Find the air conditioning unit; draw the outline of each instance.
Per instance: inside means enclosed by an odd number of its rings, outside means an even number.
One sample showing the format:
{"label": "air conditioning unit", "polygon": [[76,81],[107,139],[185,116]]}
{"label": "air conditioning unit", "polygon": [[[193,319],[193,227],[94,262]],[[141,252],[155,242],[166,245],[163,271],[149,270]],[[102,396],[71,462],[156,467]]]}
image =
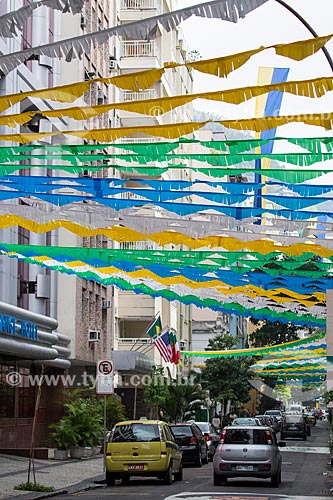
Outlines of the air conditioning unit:
{"label": "air conditioning unit", "polygon": [[86,27],[87,23],[86,18],[86,16],[82,15],[81,14],[80,26],[82,29]]}
{"label": "air conditioning unit", "polygon": [[104,101],[105,96],[103,91],[102,89],[98,89],[97,93],[97,97],[98,101]]}
{"label": "air conditioning unit", "polygon": [[179,343],[180,350],[185,350],[187,346],[187,341],[185,340],[180,340]]}
{"label": "air conditioning unit", "polygon": [[110,71],[115,70],[117,67],[117,61],[113,58],[110,57],[109,63],[109,67]]}
{"label": "air conditioning unit", "polygon": [[89,330],[88,338],[89,342],[95,342],[100,341],[100,331],[94,330]]}
{"label": "air conditioning unit", "polygon": [[111,300],[102,299],[102,309],[107,309],[111,307]]}

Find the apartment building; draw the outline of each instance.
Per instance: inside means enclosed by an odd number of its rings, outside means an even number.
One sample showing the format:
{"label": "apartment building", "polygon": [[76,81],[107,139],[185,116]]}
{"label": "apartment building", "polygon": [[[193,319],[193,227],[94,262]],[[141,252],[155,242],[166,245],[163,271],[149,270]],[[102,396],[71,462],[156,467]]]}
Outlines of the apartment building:
{"label": "apartment building", "polygon": [[[60,333],[57,321],[57,303],[56,299],[57,273],[50,273],[45,269],[2,256],[0,260],[0,444],[2,450],[15,450],[29,447],[37,392],[37,387],[32,384],[30,378],[40,375],[43,366],[48,375],[62,375],[69,368],[70,338]],[[35,90],[60,84],[60,65],[58,60],[40,56],[19,66],[7,75],[0,75],[0,94],[4,95]],[[24,29],[12,38],[0,37],[0,50],[2,54],[9,54],[30,47],[51,42],[59,38],[61,12],[44,7],[34,10],[22,27]],[[35,448],[47,446],[48,425],[59,418],[59,401],[61,397],[62,383],[60,379],[57,383],[43,388],[35,437]],[[36,235],[20,227],[0,229],[0,241],[16,244],[43,245],[56,244],[55,234]],[[1,127],[1,134],[65,130],[68,121],[55,119],[48,120],[35,117],[24,126],[10,127]],[[8,109],[8,114],[39,110],[54,109],[61,107],[57,103],[40,99],[27,98]],[[26,159],[20,162],[24,170],[19,171],[20,175],[49,175],[52,170],[44,168],[45,164],[34,159]],[[8,13],[23,6],[26,2],[5,0],[1,2],[0,15]],[[9,211],[12,205],[29,205],[34,202],[24,197],[0,203]],[[7,141],[0,143],[0,146],[17,145]],[[52,142],[47,137],[43,143]]]}
{"label": "apartment building", "polygon": [[[120,290],[112,286],[107,287],[73,277],[63,275],[58,277],[58,320],[65,334],[71,337],[73,357],[71,371],[78,373],[87,372],[94,375],[96,360],[113,357],[116,371],[115,384],[124,398],[131,387],[131,375],[149,373],[153,365],[165,365],[146,332],[156,316],[160,315],[163,327],[168,326],[174,330],[182,348],[191,348],[191,308],[182,304]],[[86,54],[82,62],[74,61],[69,64],[63,63],[62,83],[68,83],[77,74],[76,80],[119,75],[163,66],[164,61],[185,62],[186,50],[180,31],[166,32],[161,30],[153,40],[134,40],[126,38],[113,38],[100,49],[92,49],[91,54]],[[178,6],[162,0],[87,0],[81,18],[75,28],[77,34],[125,23],[171,11]],[[170,70],[150,89],[138,92],[123,90],[113,86],[100,86],[94,84],[81,102],[85,105],[156,98],[176,94],[184,94],[192,91],[192,75],[185,67],[178,71]],[[158,108],[152,117],[116,110],[90,121],[94,128],[140,126],[191,120],[191,108],[177,110],[160,116]],[[85,238],[82,245],[88,247],[136,249],[156,249],[156,245],[149,241],[116,243],[103,237]],[[127,179],[127,185],[132,187],[134,178],[142,174],[123,174],[110,162],[109,167],[101,170],[98,175],[116,175]],[[81,245],[80,239],[63,231],[59,231],[59,245]],[[157,139],[135,135],[124,138],[119,142],[150,142]],[[140,210],[140,215],[155,217],[160,215],[155,211],[147,208]],[[69,18],[64,27],[67,37],[74,28]],[[177,371],[174,365],[168,364],[165,371],[174,377]],[[189,178],[188,172],[181,171],[178,178]],[[189,370],[188,364],[181,370]]]}

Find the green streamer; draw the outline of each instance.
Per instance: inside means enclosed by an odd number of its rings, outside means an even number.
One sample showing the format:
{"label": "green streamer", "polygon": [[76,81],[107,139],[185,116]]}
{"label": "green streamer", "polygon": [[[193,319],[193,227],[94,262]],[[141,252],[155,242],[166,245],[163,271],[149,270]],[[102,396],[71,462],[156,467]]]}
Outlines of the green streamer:
{"label": "green streamer", "polygon": [[[67,274],[74,274],[83,279],[96,281],[106,286],[110,285],[114,285],[123,290],[128,290],[154,297],[161,297],[171,301],[177,300],[187,305],[193,304],[199,307],[205,307],[215,310],[222,310],[229,314],[234,313],[246,317],[251,316],[257,318],[268,318],[273,321],[291,322],[299,325],[316,326],[323,326],[327,323],[325,319],[317,318],[310,314],[305,314],[300,316],[293,312],[284,310],[282,313],[271,310],[267,307],[259,309],[255,308],[251,309],[243,306],[237,303],[230,303],[226,304],[215,299],[203,299],[191,294],[181,296],[173,291],[168,289],[154,290],[144,284],[139,284],[133,285],[124,279],[112,277],[102,278],[91,270],[87,271],[82,271],[71,269],[60,263],[50,262],[45,263],[30,257],[20,254],[18,255],[7,255],[11,258],[18,258],[32,264],[37,264],[38,266],[45,267]],[[45,255],[46,249],[51,247],[44,247],[44,251],[42,255]],[[0,253],[6,255],[1,249]]]}

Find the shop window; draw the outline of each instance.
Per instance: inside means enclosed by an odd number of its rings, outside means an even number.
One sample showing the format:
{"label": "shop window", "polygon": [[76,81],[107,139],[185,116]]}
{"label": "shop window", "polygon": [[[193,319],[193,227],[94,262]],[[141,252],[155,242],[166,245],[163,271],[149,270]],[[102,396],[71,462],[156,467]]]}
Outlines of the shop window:
{"label": "shop window", "polygon": [[15,418],[15,387],[8,384],[8,380],[7,375],[10,373],[16,370],[13,366],[0,366],[0,418]]}
{"label": "shop window", "polygon": [[[31,418],[34,416],[35,400],[35,387],[31,383],[29,376],[30,374],[30,370],[26,368],[18,368],[11,366],[0,365],[0,418]],[[16,373],[19,383],[17,386],[8,384],[11,373]]]}

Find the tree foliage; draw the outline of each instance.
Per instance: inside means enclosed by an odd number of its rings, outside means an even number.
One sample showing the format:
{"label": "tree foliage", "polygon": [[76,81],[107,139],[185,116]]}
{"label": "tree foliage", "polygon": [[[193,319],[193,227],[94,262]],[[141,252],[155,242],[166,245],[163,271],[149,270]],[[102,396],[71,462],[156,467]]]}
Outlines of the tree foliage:
{"label": "tree foliage", "polygon": [[300,328],[290,323],[282,323],[278,321],[274,322],[266,320],[257,320],[251,317],[251,322],[258,327],[250,334],[250,338],[251,344],[255,347],[259,347],[270,346],[284,343],[299,339],[298,332]]}
{"label": "tree foliage", "polygon": [[[201,379],[203,388],[210,391],[210,396],[218,400],[226,401],[230,400],[235,404],[248,402],[250,398],[249,392],[251,387],[249,382],[250,376],[249,368],[253,362],[252,358],[235,358],[214,358],[206,360],[206,365],[202,370],[202,377]],[[234,346],[235,340],[231,335],[218,335],[210,340],[206,350],[219,350],[230,349]]]}
{"label": "tree foliage", "polygon": [[189,377],[181,377],[176,380],[171,382],[168,388],[168,395],[164,404],[164,408],[166,415],[172,422],[183,421],[186,414],[195,414],[195,411],[203,406],[206,406],[207,391],[203,391],[201,384],[195,381],[195,374],[191,373]]}

